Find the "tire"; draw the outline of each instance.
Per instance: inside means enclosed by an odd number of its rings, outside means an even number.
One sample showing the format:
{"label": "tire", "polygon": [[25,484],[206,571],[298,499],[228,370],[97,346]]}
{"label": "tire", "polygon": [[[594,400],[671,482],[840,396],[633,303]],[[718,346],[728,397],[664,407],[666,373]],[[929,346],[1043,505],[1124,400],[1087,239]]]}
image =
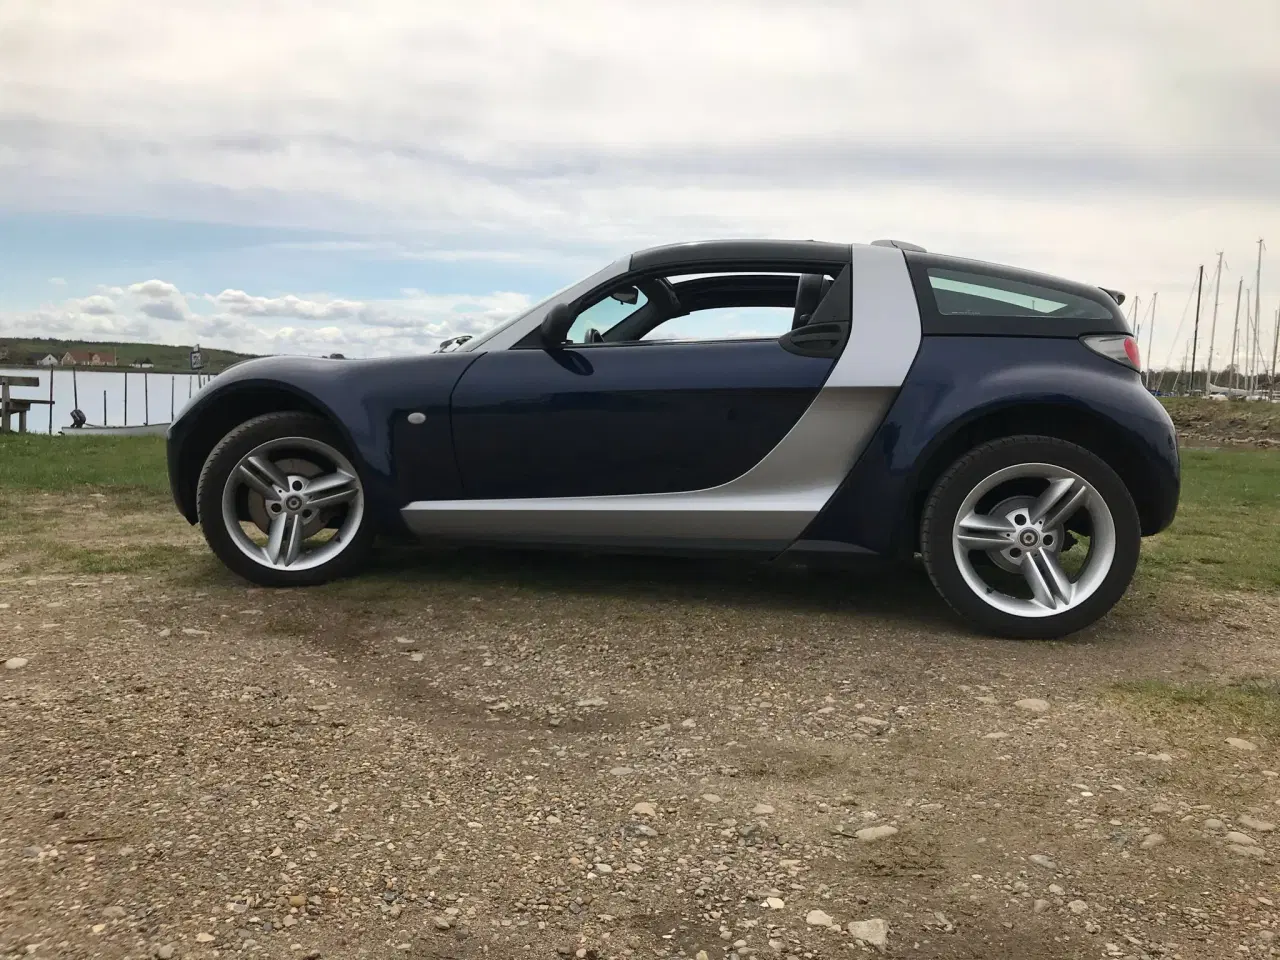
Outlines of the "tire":
{"label": "tire", "polygon": [[[978,446],[954,462],[934,484],[923,511],[920,534],[921,553],[929,576],[941,596],[961,617],[987,634],[1022,639],[1056,639],[1088,627],[1107,613],[1125,595],[1140,556],[1141,528],[1136,508],[1126,485],[1109,465],[1085,448],[1056,438],[1025,435],[998,439]],[[1082,535],[1089,535],[1087,556],[1078,571],[1070,572],[1064,561],[1076,557],[1072,547]]]}
{"label": "tire", "polygon": [[[364,488],[336,430],[323,418],[299,412],[276,412],[256,417],[232,429],[211,451],[202,468],[197,487],[197,515],[208,546],[231,571],[254,584],[272,587],[308,586],[327,582],[349,575],[361,566],[373,545],[374,527],[365,505]],[[260,547],[238,521],[251,519],[263,535],[279,526],[283,533],[274,541],[275,563],[271,562],[272,538]],[[323,531],[333,528],[335,534],[324,542]],[[327,485],[317,483],[314,492],[309,488],[323,477]],[[262,490],[273,491],[269,499]]]}

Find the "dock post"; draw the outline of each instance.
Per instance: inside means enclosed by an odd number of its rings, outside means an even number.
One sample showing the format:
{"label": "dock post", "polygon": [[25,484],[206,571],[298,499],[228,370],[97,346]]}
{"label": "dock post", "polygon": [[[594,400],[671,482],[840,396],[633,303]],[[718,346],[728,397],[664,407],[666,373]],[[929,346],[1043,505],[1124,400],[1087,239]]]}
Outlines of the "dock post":
{"label": "dock post", "polygon": [[174,403],[175,383],[176,377],[171,374],[170,379],[171,388],[170,393],[170,424],[173,420],[174,410]]}
{"label": "dock post", "polygon": [[55,374],[51,367],[50,372],[49,395],[49,411],[48,434],[52,435],[53,428],[54,408],[53,404],[54,398],[54,384]]}
{"label": "dock post", "polygon": [[103,426],[107,426],[107,390],[104,389],[103,394]]}
{"label": "dock post", "polygon": [[123,391],[123,416],[122,425],[127,425],[128,400],[127,379],[127,372],[123,373],[124,380]]}
{"label": "dock post", "polygon": [[148,373],[144,371],[144,426],[149,424],[149,377]]}

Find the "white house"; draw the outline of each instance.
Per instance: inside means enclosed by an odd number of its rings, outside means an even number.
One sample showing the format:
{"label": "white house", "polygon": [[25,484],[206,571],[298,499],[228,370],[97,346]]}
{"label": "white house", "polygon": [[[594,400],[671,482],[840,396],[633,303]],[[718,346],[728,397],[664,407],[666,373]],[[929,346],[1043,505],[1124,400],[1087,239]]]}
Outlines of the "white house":
{"label": "white house", "polygon": [[47,354],[42,358],[36,361],[36,365],[44,367],[53,367],[59,365],[59,359],[51,354]]}

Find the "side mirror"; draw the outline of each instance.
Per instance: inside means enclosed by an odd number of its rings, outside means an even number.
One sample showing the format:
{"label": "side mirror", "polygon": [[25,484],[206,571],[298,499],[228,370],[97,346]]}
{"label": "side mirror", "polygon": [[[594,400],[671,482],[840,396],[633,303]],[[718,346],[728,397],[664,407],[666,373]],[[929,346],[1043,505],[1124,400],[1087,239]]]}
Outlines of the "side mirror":
{"label": "side mirror", "polygon": [[632,286],[623,288],[613,292],[609,295],[617,301],[626,304],[635,304],[638,302],[639,292],[637,288]]}
{"label": "side mirror", "polygon": [[552,306],[542,321],[540,327],[541,338],[546,346],[554,348],[562,346],[566,340],[568,332],[575,318],[575,314],[567,304],[559,303]]}

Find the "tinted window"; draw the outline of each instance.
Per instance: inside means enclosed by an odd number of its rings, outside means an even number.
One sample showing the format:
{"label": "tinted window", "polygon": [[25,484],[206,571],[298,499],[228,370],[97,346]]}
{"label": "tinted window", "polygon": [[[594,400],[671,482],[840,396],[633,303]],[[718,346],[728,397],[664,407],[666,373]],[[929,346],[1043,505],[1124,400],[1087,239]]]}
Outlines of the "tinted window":
{"label": "tinted window", "polygon": [[939,313],[944,316],[960,316],[1052,318],[1066,318],[1090,320],[1113,320],[1113,314],[1106,304],[1055,288],[990,275],[932,266],[927,269],[927,276]]}

